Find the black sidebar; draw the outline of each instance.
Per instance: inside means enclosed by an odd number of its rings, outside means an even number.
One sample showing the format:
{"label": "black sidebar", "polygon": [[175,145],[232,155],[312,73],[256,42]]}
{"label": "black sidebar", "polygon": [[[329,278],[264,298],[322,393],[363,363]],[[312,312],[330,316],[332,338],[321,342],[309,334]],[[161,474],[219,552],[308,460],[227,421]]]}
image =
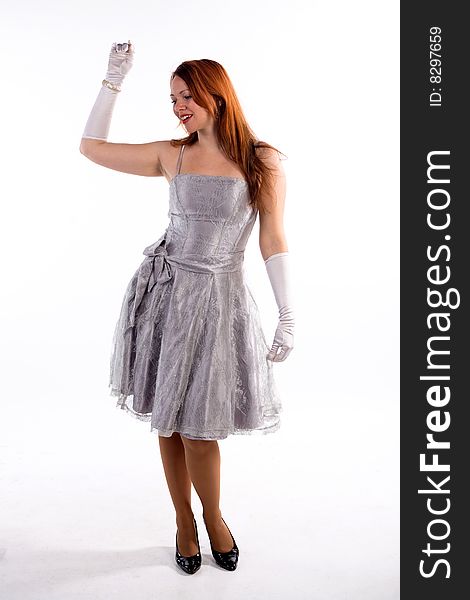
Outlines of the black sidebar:
{"label": "black sidebar", "polygon": [[469,309],[470,243],[470,156],[468,148],[470,142],[469,65],[470,24],[464,16],[465,2],[401,2],[401,99],[400,103],[401,123],[401,248],[400,257],[401,279],[401,357],[401,510],[400,597],[404,600],[461,600],[470,596],[468,585],[470,577],[469,495],[470,481],[470,394],[467,388],[467,375],[470,371],[470,313]]}

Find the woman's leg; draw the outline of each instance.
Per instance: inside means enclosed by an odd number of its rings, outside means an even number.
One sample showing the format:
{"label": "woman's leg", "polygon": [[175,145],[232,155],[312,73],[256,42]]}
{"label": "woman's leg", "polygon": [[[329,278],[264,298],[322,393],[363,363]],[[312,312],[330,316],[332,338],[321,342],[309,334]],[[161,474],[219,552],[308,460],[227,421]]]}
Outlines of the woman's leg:
{"label": "woman's leg", "polygon": [[171,437],[158,436],[161,456],[167,483],[176,513],[177,536],[178,548],[180,552],[183,556],[191,556],[197,553],[198,549],[193,521],[194,516],[191,506],[191,480],[186,467],[185,450],[179,433],[175,432]]}
{"label": "woman's leg", "polygon": [[227,552],[233,548],[232,538],[223,520],[219,506],[220,494],[220,452],[217,440],[192,440],[181,435],[181,439],[185,449],[187,470],[203,506],[203,515],[214,549],[220,552]]}

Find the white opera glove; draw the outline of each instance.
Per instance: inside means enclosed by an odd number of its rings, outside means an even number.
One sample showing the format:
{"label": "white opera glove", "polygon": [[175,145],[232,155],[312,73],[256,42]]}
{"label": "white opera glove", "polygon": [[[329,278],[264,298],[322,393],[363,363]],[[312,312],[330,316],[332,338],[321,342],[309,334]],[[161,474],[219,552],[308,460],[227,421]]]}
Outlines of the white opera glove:
{"label": "white opera glove", "polygon": [[272,347],[267,356],[268,359],[274,362],[279,362],[285,360],[293,348],[294,334],[294,318],[292,304],[290,297],[289,258],[289,252],[280,252],[270,256],[264,261],[279,310],[279,323],[276,330]]}
{"label": "white opera glove", "polygon": [[106,75],[106,80],[112,83],[112,84],[120,86],[133,65],[134,53],[134,46],[129,39],[127,43],[113,43],[109,55],[108,69]]}
{"label": "white opera glove", "polygon": [[129,39],[128,43],[113,43],[109,55],[108,67],[105,79],[115,89],[111,89],[105,85],[102,86],[88,119],[83,133],[81,138],[97,139],[106,141],[109,133],[110,125],[115,103],[123,81],[126,75],[132,67],[134,56],[134,46]]}

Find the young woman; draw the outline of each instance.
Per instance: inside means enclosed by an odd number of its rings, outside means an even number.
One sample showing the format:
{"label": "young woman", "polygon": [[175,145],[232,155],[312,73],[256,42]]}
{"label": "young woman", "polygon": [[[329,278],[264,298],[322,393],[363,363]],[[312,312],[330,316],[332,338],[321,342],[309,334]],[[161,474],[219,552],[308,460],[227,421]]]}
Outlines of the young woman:
{"label": "young woman", "polygon": [[[124,78],[133,64],[134,48],[132,42],[112,44],[107,74],[87,122],[80,145],[81,154],[104,167],[136,175],[165,177],[170,183],[169,224],[162,236],[143,251],[145,258],[128,284],[114,333],[110,372],[111,394],[118,397],[117,405],[139,419],[151,421],[151,431],[157,432],[165,475],[176,513],[176,563],[187,573],[195,573],[202,563],[196,523],[191,507],[191,482],[203,504],[203,516],[215,562],[229,571],[237,567],[239,549],[219,509],[220,483],[220,454],[217,440],[226,438],[229,434],[268,433],[279,429],[281,405],[273,376],[273,362],[283,361],[293,348],[294,317],[289,289],[288,250],[283,228],[285,178],[277,149],[256,140],[244,117],[231,82],[223,66],[209,59],[185,61],[170,75],[170,98],[174,113],[188,133],[185,138],[140,144],[109,143],[107,139],[114,106]],[[271,348],[267,345],[254,298],[244,280],[243,265],[244,251],[258,213],[260,220],[260,249],[279,310],[279,321]]]}

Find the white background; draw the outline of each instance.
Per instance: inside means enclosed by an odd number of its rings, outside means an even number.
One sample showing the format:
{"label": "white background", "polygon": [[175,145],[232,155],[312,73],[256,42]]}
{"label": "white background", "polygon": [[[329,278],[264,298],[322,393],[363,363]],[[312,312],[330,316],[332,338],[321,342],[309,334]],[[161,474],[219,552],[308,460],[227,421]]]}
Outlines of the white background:
{"label": "white background", "polygon": [[[29,0],[1,8],[1,233],[2,283],[1,306],[1,396],[0,597],[8,600],[197,598],[387,600],[399,598],[399,3],[364,1],[214,2],[87,1],[59,2]],[[154,432],[115,407],[115,399],[108,395],[108,368],[112,334],[127,283],[143,258],[142,249],[160,237],[167,225],[168,185],[166,179],[132,176],[100,167],[79,154],[80,138],[105,73],[112,41],[133,41],[136,58],[115,106],[109,141],[136,143],[185,136],[170,108],[170,73],[185,59],[210,58],[224,64],[234,84],[246,116],[256,135],[286,153],[287,194],[285,220],[296,314],[295,348],[285,362],[273,365],[283,403],[281,430],[269,436],[232,436],[220,442],[222,461],[221,510],[240,548],[240,563],[234,574],[219,569],[213,561],[197,495],[193,489],[193,507],[199,527],[204,566],[195,576],[185,576],[174,563],[175,519]],[[277,308],[258,246],[258,222],[244,254],[247,280],[260,309],[269,345],[277,323]]]}

